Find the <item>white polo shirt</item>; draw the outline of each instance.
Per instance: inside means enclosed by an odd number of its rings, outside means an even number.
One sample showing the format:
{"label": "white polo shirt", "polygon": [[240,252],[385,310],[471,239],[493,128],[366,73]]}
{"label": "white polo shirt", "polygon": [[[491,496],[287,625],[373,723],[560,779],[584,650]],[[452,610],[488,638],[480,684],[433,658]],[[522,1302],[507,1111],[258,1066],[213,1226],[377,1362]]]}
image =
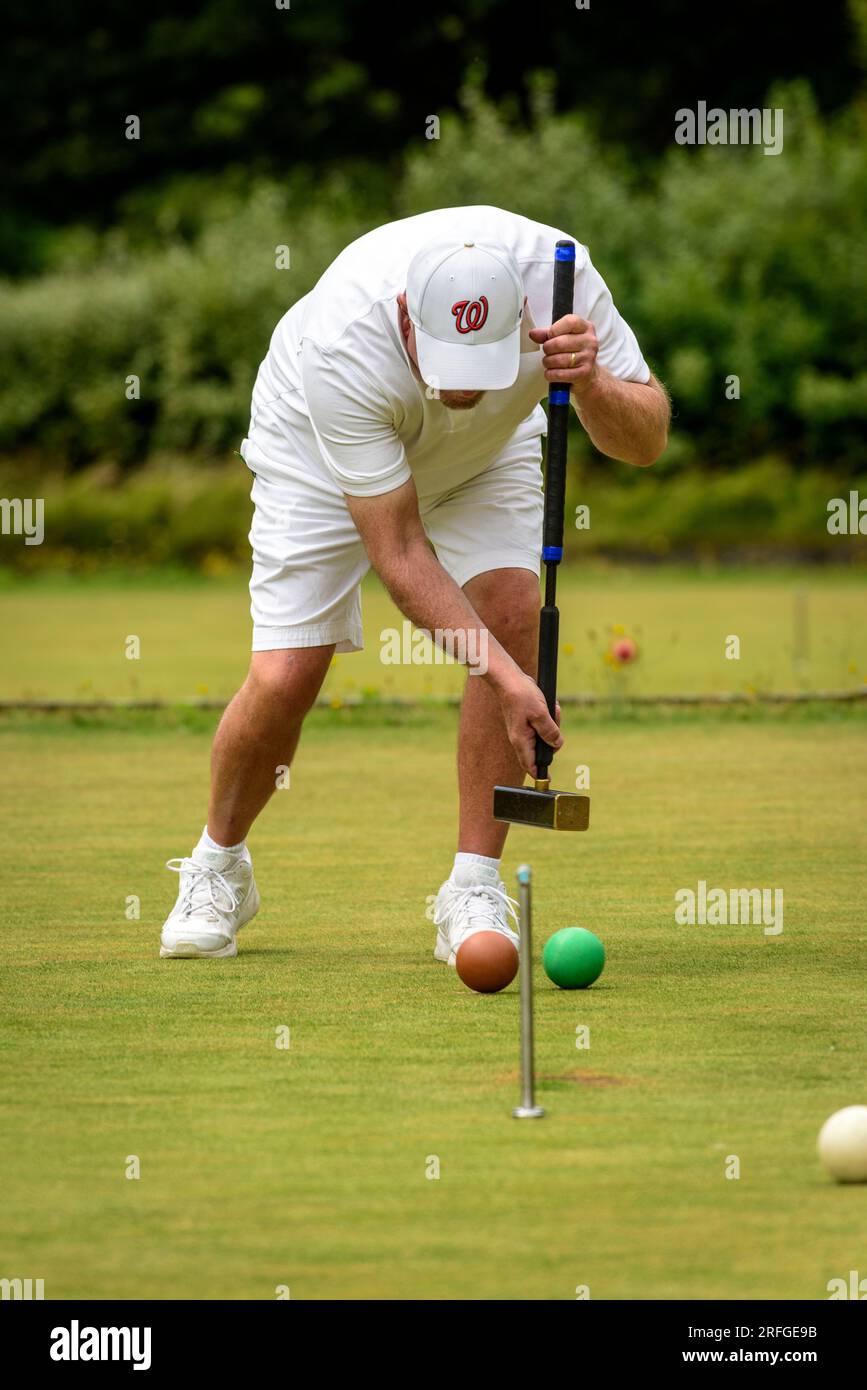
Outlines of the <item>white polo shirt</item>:
{"label": "white polo shirt", "polygon": [[[322,464],[340,492],[356,496],[384,494],[414,478],[420,498],[440,493],[483,470],[516,437],[536,438],[546,430],[546,417],[538,402],[548,394],[540,350],[528,337],[527,327],[551,323],[554,243],[570,234],[492,206],[440,209],[384,225],[352,242],[331,264],[311,292],[295,303],[277,325],[255,385],[249,437],[240,450],[251,468],[262,455],[278,476],[284,468],[296,478],[305,458]],[[405,289],[408,262],[425,243],[444,236],[461,241],[497,242],[508,248],[518,265],[528,302],[518,380],[507,389],[488,392],[472,410],[448,410],[413,372],[400,330],[397,295]],[[576,244],[574,312],[594,323],[599,342],[598,362],[619,378],[646,383],[650,374],[633,333],[618,312],[584,245]]]}

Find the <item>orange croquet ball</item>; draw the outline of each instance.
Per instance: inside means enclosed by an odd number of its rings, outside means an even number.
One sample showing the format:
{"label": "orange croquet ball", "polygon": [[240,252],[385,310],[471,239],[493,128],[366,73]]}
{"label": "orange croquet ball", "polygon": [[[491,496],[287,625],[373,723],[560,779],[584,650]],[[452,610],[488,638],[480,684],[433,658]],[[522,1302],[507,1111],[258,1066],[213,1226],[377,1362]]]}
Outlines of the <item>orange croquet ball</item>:
{"label": "orange croquet ball", "polygon": [[511,983],[517,973],[519,962],[518,953],[511,941],[501,933],[493,930],[485,930],[471,934],[460,944],[456,956],[456,969],[461,980],[472,990],[482,993],[498,992]]}

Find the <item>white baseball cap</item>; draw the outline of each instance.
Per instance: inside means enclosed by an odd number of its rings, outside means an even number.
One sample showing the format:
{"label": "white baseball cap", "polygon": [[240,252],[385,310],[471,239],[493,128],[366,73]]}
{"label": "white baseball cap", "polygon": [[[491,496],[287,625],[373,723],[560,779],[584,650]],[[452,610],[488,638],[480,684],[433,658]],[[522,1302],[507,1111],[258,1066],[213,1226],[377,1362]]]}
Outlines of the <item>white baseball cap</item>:
{"label": "white baseball cap", "polygon": [[406,296],[409,316],[415,328],[419,370],[424,381],[442,390],[467,390],[504,389],[514,384],[519,372],[521,322],[524,302],[524,290],[517,264],[507,248],[497,243],[461,241],[456,238],[429,243],[412,258],[407,273]]}

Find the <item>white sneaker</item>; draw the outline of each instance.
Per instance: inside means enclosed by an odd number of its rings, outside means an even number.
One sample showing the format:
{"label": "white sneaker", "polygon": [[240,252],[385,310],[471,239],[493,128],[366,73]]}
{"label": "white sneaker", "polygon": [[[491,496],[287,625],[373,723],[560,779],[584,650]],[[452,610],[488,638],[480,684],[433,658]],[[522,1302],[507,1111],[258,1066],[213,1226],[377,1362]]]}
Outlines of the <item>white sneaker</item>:
{"label": "white sneaker", "polygon": [[517,902],[508,896],[496,869],[480,865],[463,867],[452,871],[452,875],[440,888],[434,907],[434,921],[437,926],[437,938],[433,958],[454,967],[457,949],[467,937],[480,931],[499,931],[519,950],[519,936],[509,923],[510,916],[516,927],[518,923]]}
{"label": "white sneaker", "polygon": [[166,867],[181,874],[178,899],[162,930],[160,956],[164,958],[228,957],[237,955],[235,933],[255,915],[260,905],[260,898],[253,878],[251,858],[247,850],[237,854],[197,847],[191,857],[168,860]]}

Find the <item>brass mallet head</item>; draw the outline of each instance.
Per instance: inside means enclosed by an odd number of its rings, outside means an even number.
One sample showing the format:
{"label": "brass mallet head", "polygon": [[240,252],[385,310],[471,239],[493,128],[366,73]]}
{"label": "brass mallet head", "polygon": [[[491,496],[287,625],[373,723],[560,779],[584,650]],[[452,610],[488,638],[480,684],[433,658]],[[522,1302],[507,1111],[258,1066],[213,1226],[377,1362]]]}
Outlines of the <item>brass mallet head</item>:
{"label": "brass mallet head", "polygon": [[551,790],[548,778],[535,779],[533,786],[515,787],[496,786],[494,790],[493,815],[496,820],[556,830],[586,831],[589,826],[590,797],[583,794]]}

